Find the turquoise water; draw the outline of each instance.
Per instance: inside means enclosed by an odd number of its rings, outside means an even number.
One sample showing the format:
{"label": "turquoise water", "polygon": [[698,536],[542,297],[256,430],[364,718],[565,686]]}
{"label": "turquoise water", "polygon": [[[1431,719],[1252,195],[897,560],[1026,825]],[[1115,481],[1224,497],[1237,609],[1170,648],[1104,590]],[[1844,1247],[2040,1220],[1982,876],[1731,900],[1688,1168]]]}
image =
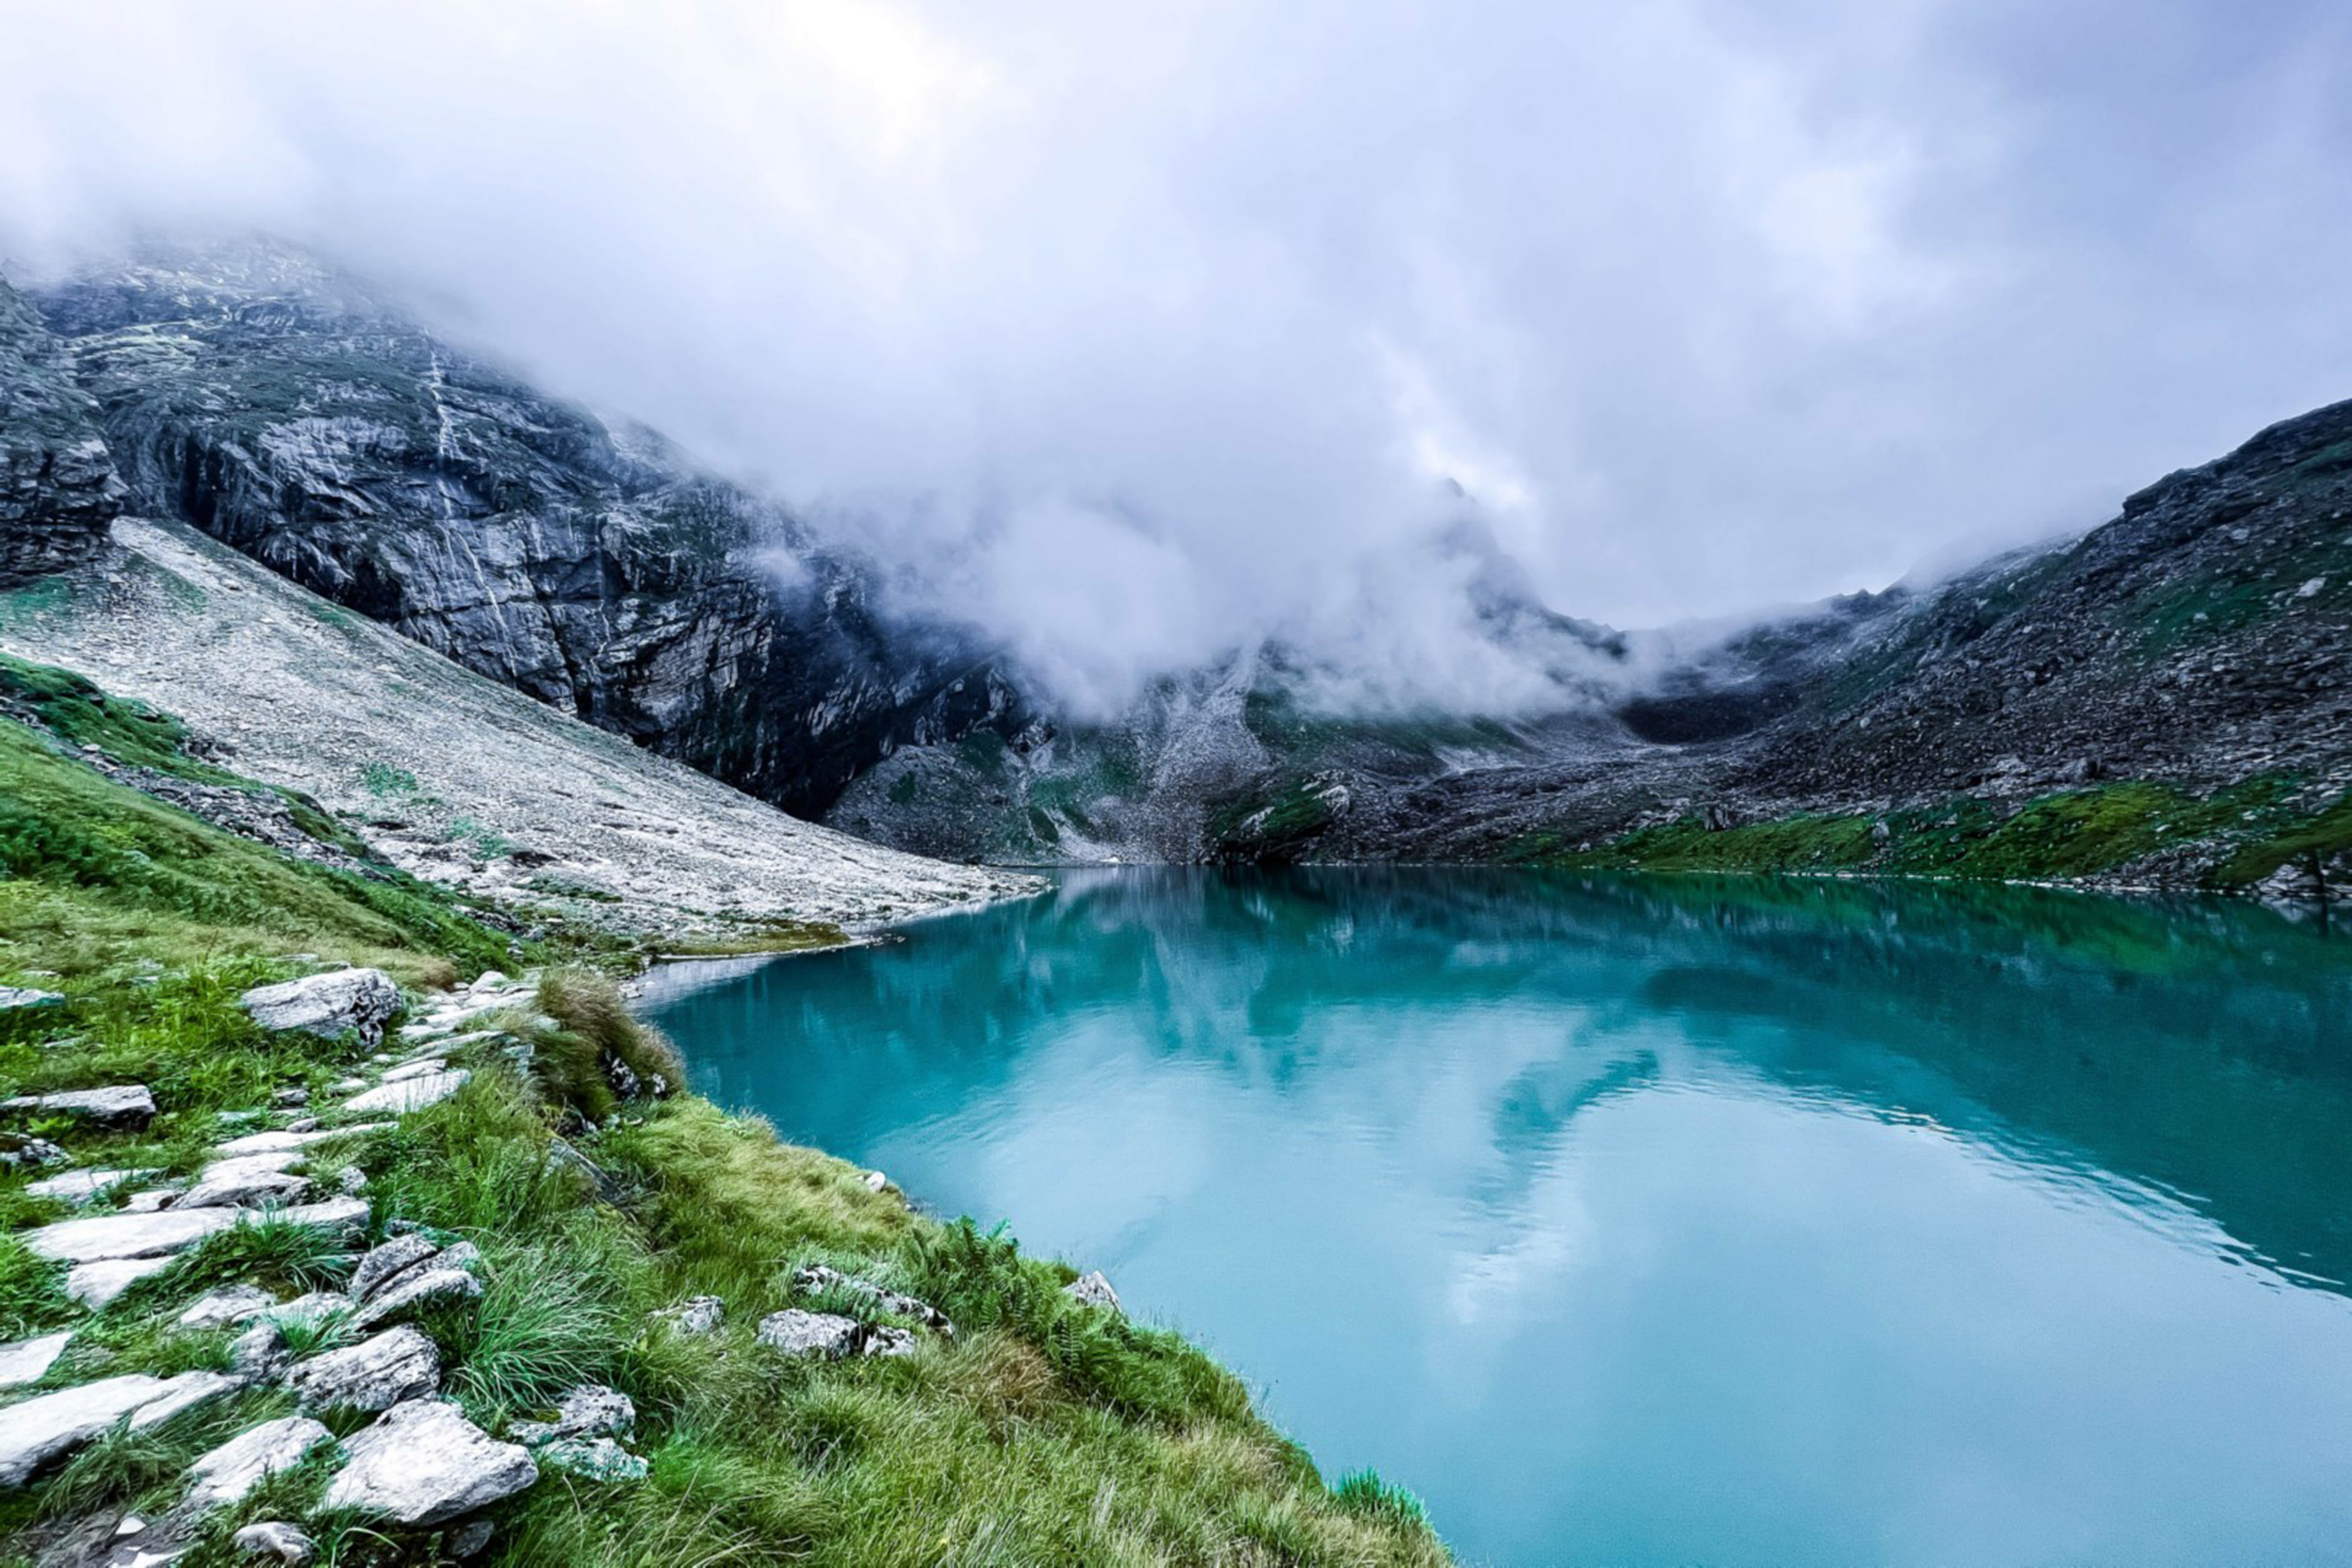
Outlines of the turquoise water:
{"label": "turquoise water", "polygon": [[2021,890],[1423,871],[1127,872],[1072,875],[1038,900],[916,924],[890,946],[780,961],[657,1008],[713,1098],[765,1111],[787,1135],[882,1169],[932,1208],[1009,1224],[1027,1246],[1107,1270],[1134,1312],[1194,1334],[1259,1389],[1267,1412],[1332,1474],[1365,1465],[1415,1489],[1464,1559],[1509,1563],[2223,1563],[2352,1562],[2352,941],[2253,907],[2153,906]]}

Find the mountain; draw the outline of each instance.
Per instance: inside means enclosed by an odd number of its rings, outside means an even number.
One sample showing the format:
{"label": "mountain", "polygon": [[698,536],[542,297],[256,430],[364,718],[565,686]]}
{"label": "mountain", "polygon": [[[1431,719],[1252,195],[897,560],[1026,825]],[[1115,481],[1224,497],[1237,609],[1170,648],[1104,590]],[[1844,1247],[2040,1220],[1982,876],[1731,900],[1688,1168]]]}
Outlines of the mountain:
{"label": "mountain", "polygon": [[[1466,646],[1516,677],[1510,701],[1379,693],[1321,642],[1276,637],[1160,679],[1118,714],[1071,713],[982,633],[890,604],[879,571],[772,501],[706,473],[652,433],[604,421],[450,345],[318,261],[273,246],[152,255],[0,299],[0,380],[14,412],[0,444],[0,571],[31,572],[86,558],[114,510],[184,524],[492,679],[787,808],[893,847],[997,862],[1452,860],[2018,876],[2313,890],[2351,875],[2352,404],[2315,411],[2128,498],[2115,519],[2063,545],[2013,552],[1939,582],[1905,583],[1714,635],[1619,633],[1545,606],[1462,495],[1406,566],[1460,589]],[[1368,599],[1361,638],[1377,657],[1383,614]]]}
{"label": "mountain", "polygon": [[[870,573],[820,544],[782,507],[703,473],[649,431],[610,425],[449,345],[315,258],[276,246],[249,244],[195,252],[160,251],[32,290],[50,381],[67,375],[120,468],[130,513],[191,524],[332,601],[379,621],[474,670],[804,816],[819,813],[847,781],[895,745],[1021,727],[1016,697],[966,633],[877,609]],[[54,444],[62,415],[30,427]]]}

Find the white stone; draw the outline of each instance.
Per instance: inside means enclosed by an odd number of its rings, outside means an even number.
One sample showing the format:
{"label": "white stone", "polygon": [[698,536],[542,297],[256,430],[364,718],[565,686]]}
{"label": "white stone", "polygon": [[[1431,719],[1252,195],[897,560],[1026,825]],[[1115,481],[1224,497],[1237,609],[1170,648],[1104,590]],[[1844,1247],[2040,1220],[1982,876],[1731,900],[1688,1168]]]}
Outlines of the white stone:
{"label": "white stone", "polygon": [[49,1370],[72,1337],[72,1330],[67,1330],[0,1346],[0,1389],[17,1387],[38,1381]]}
{"label": "white stone", "polygon": [[194,1483],[179,1510],[191,1515],[237,1503],[270,1475],[295,1467],[317,1446],[332,1440],[328,1427],[308,1417],[289,1416],[258,1425],[203,1456],[190,1467]]}
{"label": "white stone", "polygon": [[719,1327],[725,1321],[725,1307],[722,1298],[705,1295],[691,1298],[656,1315],[656,1319],[680,1334],[698,1335],[709,1333]]}
{"label": "white stone", "polygon": [[1064,1294],[1086,1304],[1117,1310],[1120,1309],[1119,1300],[1108,1279],[1097,1269],[1087,1273],[1064,1289]]}
{"label": "white stone", "polygon": [[323,1354],[295,1365],[287,1378],[305,1408],[350,1408],[380,1412],[402,1402],[431,1394],[438,1384],[440,1366],[437,1346],[418,1330],[405,1325],[386,1331],[360,1344]]}
{"label": "white stone", "polygon": [[240,1003],[261,1027],[276,1031],[299,1030],[332,1038],[349,1030],[357,1032],[364,1042],[373,1044],[401,1005],[396,984],[379,969],[350,969],[316,974],[247,991]]}
{"label": "white stone", "polygon": [[60,1003],[63,999],[62,994],[34,988],[0,985],[0,1011]]}
{"label": "white stone", "polygon": [[390,1111],[409,1112],[440,1102],[457,1092],[470,1079],[470,1071],[462,1068],[442,1070],[397,1081],[388,1081],[373,1089],[358,1094],[345,1102],[346,1110],[371,1112]]}
{"label": "white stone", "polygon": [[91,1169],[68,1172],[29,1184],[24,1190],[28,1195],[60,1199],[78,1205],[87,1204],[113,1187],[127,1182],[148,1180],[162,1173],[158,1169]]}
{"label": "white stone", "polygon": [[98,1436],[128,1416],[132,1429],[142,1430],[240,1384],[212,1372],[190,1372],[167,1380],[138,1373],[114,1376],[40,1395],[6,1407],[0,1426],[0,1487],[23,1486],[42,1465]]}
{"label": "white stone", "polygon": [[169,1206],[178,1195],[177,1191],[167,1188],[159,1188],[131,1194],[122,1202],[120,1212],[133,1214],[152,1214]]}
{"label": "white stone", "polygon": [[388,1069],[383,1076],[382,1082],[387,1084],[400,1082],[429,1073],[444,1071],[447,1066],[446,1059],[436,1055],[416,1059]]}
{"label": "white stone", "polygon": [[224,1157],[236,1158],[302,1150],[337,1139],[381,1131],[398,1125],[391,1121],[379,1121],[321,1129],[309,1132],[268,1131],[247,1135],[220,1144],[215,1152]]}
{"label": "white stone", "polygon": [[139,1280],[170,1268],[174,1260],[170,1255],[152,1258],[102,1261],[77,1266],[68,1270],[66,1289],[68,1296],[93,1310],[104,1310]]}
{"label": "white stone", "polygon": [[453,1404],[420,1399],[395,1405],[375,1423],[345,1441],[348,1462],[329,1488],[320,1506],[327,1510],[344,1509],[412,1526],[431,1524],[481,1510],[530,1488],[539,1478],[538,1466],[520,1446],[497,1442],[466,1418]]}
{"label": "white stone", "polygon": [[836,1360],[855,1353],[865,1328],[856,1320],[841,1315],[788,1309],[762,1318],[756,1331],[756,1340],[790,1356]]}
{"label": "white stone", "polygon": [[71,1114],[105,1127],[133,1128],[142,1126],[155,1115],[157,1107],[148,1088],[143,1085],[124,1085],[97,1089],[20,1096],[0,1102],[0,1110],[58,1112]]}
{"label": "white stone", "polygon": [[315,1561],[315,1542],[300,1529],[289,1521],[272,1521],[247,1525],[236,1532],[232,1542],[238,1552],[248,1557],[268,1557],[295,1568],[300,1568]]}
{"label": "white stone", "polygon": [[626,1436],[634,1427],[636,1416],[633,1402],[620,1392],[604,1384],[584,1384],[568,1391],[559,1398],[553,1422],[518,1421],[509,1426],[509,1436],[532,1447],[562,1438]]}
{"label": "white stone", "polygon": [[534,1451],[541,1465],[600,1482],[641,1480],[650,1472],[647,1459],[630,1452],[608,1436],[559,1438]]}
{"label": "white stone", "polygon": [[[60,1222],[26,1233],[24,1243],[38,1256],[77,1263],[148,1257],[178,1251],[208,1236],[223,1231],[251,1216],[247,1211],[221,1208],[184,1209],[177,1206],[151,1215],[124,1214]],[[276,1211],[272,1217],[314,1228],[348,1229],[366,1221],[368,1204],[357,1198],[339,1197],[323,1203]]]}
{"label": "white stone", "polygon": [[209,1169],[172,1207],[179,1212],[215,1207],[241,1208],[291,1205],[309,1195],[313,1185],[309,1178],[286,1172],[221,1173]]}

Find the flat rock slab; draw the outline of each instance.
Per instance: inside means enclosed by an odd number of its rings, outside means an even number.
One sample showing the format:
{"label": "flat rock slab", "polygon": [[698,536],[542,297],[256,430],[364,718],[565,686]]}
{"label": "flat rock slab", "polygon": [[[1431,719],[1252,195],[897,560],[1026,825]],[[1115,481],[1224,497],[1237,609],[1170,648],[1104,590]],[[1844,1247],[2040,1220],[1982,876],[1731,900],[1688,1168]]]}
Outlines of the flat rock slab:
{"label": "flat rock slab", "polygon": [[186,1514],[201,1513],[239,1502],[270,1475],[295,1467],[316,1447],[332,1440],[327,1426],[308,1417],[289,1416],[258,1425],[203,1456],[191,1468],[193,1484],[179,1510]]}
{"label": "flat rock slab", "polygon": [[396,1122],[376,1121],[299,1132],[289,1131],[252,1133],[220,1144],[215,1152],[225,1158],[244,1159],[250,1156],[299,1151],[340,1138],[366,1134],[393,1128]]}
{"label": "flat rock slab", "polygon": [[429,1236],[418,1230],[393,1237],[369,1250],[357,1264],[350,1282],[350,1293],[355,1300],[363,1301],[394,1277],[440,1252],[441,1248]]}
{"label": "flat rock slab", "polygon": [[185,1211],[214,1207],[239,1208],[291,1205],[310,1195],[313,1184],[309,1178],[286,1172],[233,1173],[226,1175],[208,1171],[171,1206],[176,1210]]}
{"label": "flat rock slab", "polygon": [[358,1345],[329,1352],[295,1365],[287,1378],[304,1408],[378,1411],[428,1395],[437,1388],[440,1368],[439,1352],[433,1341],[414,1327],[403,1326],[384,1331]]}
{"label": "flat rock slab", "polygon": [[351,1099],[344,1103],[344,1110],[360,1112],[412,1111],[435,1104],[454,1095],[469,1080],[471,1074],[467,1068],[439,1069],[406,1079],[386,1081]]}
{"label": "flat rock slab", "polygon": [[352,1326],[362,1329],[394,1321],[424,1309],[461,1300],[478,1300],[484,1292],[481,1280],[466,1269],[431,1265],[403,1273],[355,1312]]}
{"label": "flat rock slab", "polygon": [[149,1089],[143,1085],[124,1085],[96,1089],[20,1096],[0,1102],[0,1111],[51,1112],[73,1115],[102,1127],[126,1129],[143,1127],[155,1115],[157,1108]]}
{"label": "flat rock slab", "polygon": [[234,1548],[248,1558],[292,1565],[306,1565],[315,1561],[316,1546],[310,1536],[289,1521],[270,1521],[249,1525],[238,1530],[233,1539]]}
{"label": "flat rock slab", "polygon": [[261,1027],[276,1031],[299,1030],[331,1038],[352,1030],[371,1045],[381,1038],[385,1025],[401,1008],[397,985],[379,969],[350,969],[316,974],[247,991],[240,1003]]}
{"label": "flat rock slab", "polygon": [[176,1259],[168,1255],[142,1258],[110,1260],[75,1266],[68,1271],[66,1288],[68,1296],[93,1310],[103,1310],[139,1280],[170,1268]]}
{"label": "flat rock slab", "polygon": [[455,1405],[436,1400],[415,1400],[394,1406],[373,1425],[345,1441],[348,1462],[331,1485],[320,1506],[326,1510],[348,1509],[412,1527],[435,1523],[478,1510],[530,1488],[539,1479],[538,1465],[521,1446],[499,1442],[468,1421]]}
{"label": "flat rock slab", "polygon": [[[123,1214],[60,1222],[26,1233],[24,1244],[39,1257],[76,1263],[144,1258],[181,1251],[200,1239],[230,1228],[252,1215],[250,1211],[215,1207],[185,1209],[177,1207],[148,1215]],[[364,1200],[341,1196],[324,1203],[274,1211],[272,1216],[292,1224],[319,1228],[349,1228],[365,1222],[369,1210]]]}
{"label": "flat rock slab", "polygon": [[385,1084],[400,1082],[424,1075],[446,1070],[447,1063],[444,1057],[434,1056],[413,1060],[387,1069],[380,1081]]}
{"label": "flat rock slab", "polygon": [[101,1435],[127,1417],[133,1430],[145,1429],[240,1384],[210,1372],[191,1372],[167,1380],[143,1374],[122,1374],[37,1396],[7,1407],[0,1426],[0,1489],[23,1486],[42,1465]]}
{"label": "flat rock slab", "polygon": [[63,994],[37,988],[0,985],[0,1011],[26,1007],[58,1005],[64,1001]]}
{"label": "flat rock slab", "polygon": [[37,1382],[47,1373],[72,1337],[72,1330],[67,1330],[0,1346],[0,1389],[16,1387]]}
{"label": "flat rock slab", "polygon": [[149,1180],[163,1173],[158,1169],[89,1169],[65,1173],[29,1184],[24,1190],[28,1195],[58,1199],[83,1205],[113,1187],[130,1182]]}
{"label": "flat rock slab", "polygon": [[626,1436],[634,1427],[636,1416],[633,1402],[625,1394],[606,1385],[587,1384],[568,1391],[559,1399],[553,1422],[518,1421],[509,1425],[509,1435],[517,1440],[532,1447],[565,1438]]}

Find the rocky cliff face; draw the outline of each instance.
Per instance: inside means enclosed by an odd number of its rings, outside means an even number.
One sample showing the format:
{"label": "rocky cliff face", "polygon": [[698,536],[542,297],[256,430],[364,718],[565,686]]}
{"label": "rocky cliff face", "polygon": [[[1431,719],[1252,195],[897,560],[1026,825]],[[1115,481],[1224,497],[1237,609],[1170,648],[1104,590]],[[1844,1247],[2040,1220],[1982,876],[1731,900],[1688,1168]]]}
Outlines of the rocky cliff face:
{"label": "rocky cliff face", "polygon": [[74,384],[66,355],[28,301],[0,280],[0,589],[79,565],[102,550],[110,523],[120,511],[125,492],[95,421],[96,405]]}
{"label": "rocky cliff face", "polygon": [[615,428],[446,344],[308,258],[264,246],[139,262],[40,289],[35,296],[76,382],[90,395],[137,513],[186,521],[310,588],[484,674],[805,816],[823,810],[846,782],[892,748],[1020,724],[1017,697],[969,638],[950,627],[886,618],[857,563],[821,546],[782,509],[700,472],[649,432]]}

